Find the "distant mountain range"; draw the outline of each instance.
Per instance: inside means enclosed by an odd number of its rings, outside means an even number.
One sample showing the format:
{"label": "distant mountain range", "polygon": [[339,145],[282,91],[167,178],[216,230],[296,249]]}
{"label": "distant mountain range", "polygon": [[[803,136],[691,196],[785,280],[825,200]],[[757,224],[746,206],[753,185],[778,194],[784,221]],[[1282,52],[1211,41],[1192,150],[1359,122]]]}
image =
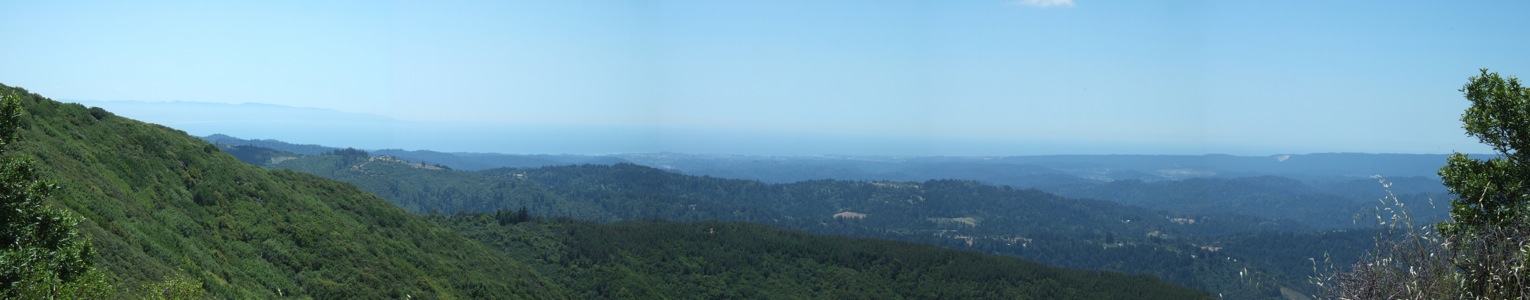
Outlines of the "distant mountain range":
{"label": "distant mountain range", "polygon": [[[1297,155],[1257,156],[1206,155],[1067,155],[979,157],[820,156],[766,156],[665,153],[644,153],[601,155],[528,155],[454,152],[450,153],[424,150],[366,149],[373,153],[414,161],[429,161],[455,169],[472,171],[503,167],[531,167],[587,163],[605,164],[627,162],[690,174],[754,180],[775,183],[820,179],[909,180],[948,179],[968,179],[1021,187],[1039,187],[1059,182],[1094,181],[1100,182],[1129,179],[1152,181],[1213,177],[1244,177],[1272,175],[1312,182],[1371,178],[1373,176],[1438,178],[1437,172],[1448,154],[1392,154],[1328,153]],[[214,134],[202,138],[217,144],[257,146],[308,155],[340,149],[336,147],[291,144],[273,140],[246,140],[222,134]],[[1059,177],[1065,175],[1078,178],[1031,181],[1034,176]]]}
{"label": "distant mountain range", "polygon": [[[824,179],[916,182],[946,179],[970,180],[1019,188],[1034,188],[1066,196],[1107,200],[1148,208],[1191,213],[1231,213],[1274,219],[1289,219],[1320,228],[1350,228],[1370,226],[1362,221],[1388,192],[1378,180],[1389,180],[1390,191],[1409,204],[1418,220],[1432,222],[1445,219],[1450,198],[1436,173],[1447,155],[1383,154],[1318,154],[1265,157],[1215,155],[1188,156],[1166,155],[1092,155],[988,157],[892,157],[703,155],[671,153],[624,154],[600,156],[455,153],[385,149],[369,151],[375,155],[384,155],[407,161],[472,172],[494,168],[528,168],[580,164],[613,164],[627,162],[686,174],[785,183]],[[339,149],[312,145],[294,145],[272,140],[244,140],[224,135],[214,135],[203,138],[218,145],[255,146],[308,155]],[[265,161],[252,161],[263,166]]]}
{"label": "distant mountain range", "polygon": [[[1311,292],[1304,279],[1313,272],[1309,259],[1326,256],[1339,262],[1355,259],[1374,236],[1368,229],[1385,192],[1374,177],[1322,174],[1324,169],[1308,167],[1309,181],[1271,175],[1241,177],[1225,174],[1253,174],[1275,168],[1255,162],[1198,173],[1203,177],[1158,175],[1106,181],[1044,166],[1079,166],[1078,157],[1061,157],[1061,161],[1015,158],[778,157],[718,156],[661,153],[600,156],[536,156],[383,150],[372,152],[334,148],[324,155],[301,155],[264,148],[229,145],[227,137],[217,137],[225,151],[257,165],[309,173],[352,183],[418,213],[492,212],[525,207],[535,215],[605,221],[659,219],[686,221],[737,220],[832,234],[895,239],[1023,257],[1054,266],[1152,274],[1185,285],[1228,295],[1274,295],[1282,287]],[[764,172],[845,177],[780,183],[683,174],[671,162],[709,163],[718,171],[741,165],[757,177]],[[1414,187],[1399,189],[1421,222],[1444,216],[1444,196],[1438,195],[1440,208],[1413,207],[1428,200],[1413,197],[1444,191],[1429,177],[1417,176],[1394,180]],[[1245,161],[1251,157],[1116,157],[1129,168],[1148,169],[1185,161],[1220,167],[1216,160]],[[1040,191],[945,179],[910,180],[934,177],[1003,178],[1040,187]],[[493,160],[522,167],[472,171],[450,165]],[[1246,285],[1228,277],[1246,268],[1260,271],[1266,283]],[[1429,159],[1417,156],[1355,155],[1376,161]],[[1164,264],[1188,256],[1225,258]],[[1127,205],[1050,195],[1042,190],[1075,197],[1109,200]],[[1350,163],[1348,169],[1363,169],[1366,164]],[[632,164],[641,161],[667,169]]]}

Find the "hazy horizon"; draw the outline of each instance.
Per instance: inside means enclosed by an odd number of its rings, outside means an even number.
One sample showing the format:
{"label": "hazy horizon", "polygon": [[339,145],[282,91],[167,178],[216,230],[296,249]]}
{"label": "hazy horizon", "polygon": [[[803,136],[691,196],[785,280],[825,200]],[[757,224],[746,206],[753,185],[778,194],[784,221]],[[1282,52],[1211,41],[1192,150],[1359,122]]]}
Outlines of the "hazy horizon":
{"label": "hazy horizon", "polygon": [[[752,135],[743,140],[718,139],[727,132],[690,131],[688,136],[665,136],[655,129],[568,128],[560,129],[529,129],[488,126],[476,127],[472,124],[412,122],[396,120],[381,116],[322,109],[255,103],[230,104],[182,101],[156,102],[116,100],[100,101],[69,99],[56,99],[61,101],[101,107],[125,117],[175,128],[199,137],[220,134],[248,140],[267,139],[297,144],[308,144],[340,148],[422,150],[463,153],[602,155],[641,153],[670,153],[757,156],[923,156],[982,157],[1066,155],[1210,155],[1267,156],[1333,153],[1400,154],[1447,154],[1451,152],[1430,153],[1333,151],[1287,152],[1198,152],[1182,149],[1133,147],[1138,152],[1108,152],[1113,148],[1074,144],[997,145],[989,144],[973,148],[982,141],[954,141],[941,147],[929,145],[927,140],[833,141],[823,136],[776,136],[777,140],[819,138],[829,142],[816,147],[791,149],[761,148],[776,140],[760,139],[761,135]],[[607,149],[611,151],[565,151],[572,148]],[[507,141],[495,141],[487,137],[518,137]],[[903,146],[889,151],[878,146],[897,145]],[[1477,151],[1472,154],[1487,153],[1491,151]]]}
{"label": "hazy horizon", "polygon": [[[0,32],[24,46],[0,48],[0,82],[57,99],[81,99],[128,116],[202,135],[217,133],[301,143],[464,152],[589,154],[661,152],[778,155],[911,155],[984,156],[1063,154],[1145,154],[1438,153],[1491,151],[1461,131],[1459,116],[1468,104],[1456,90],[1483,67],[1509,75],[1530,75],[1530,40],[1518,39],[1517,13],[1530,9],[1526,2],[1416,3],[1372,2],[1183,3],[994,0],[950,2],[887,1],[571,2],[322,2],[284,1],[252,3],[159,2],[15,3],[0,24]],[[197,116],[193,108],[147,108],[170,103],[224,104],[246,110],[202,107],[223,113]],[[283,110],[241,102],[314,110]],[[267,110],[297,115],[269,116]]]}

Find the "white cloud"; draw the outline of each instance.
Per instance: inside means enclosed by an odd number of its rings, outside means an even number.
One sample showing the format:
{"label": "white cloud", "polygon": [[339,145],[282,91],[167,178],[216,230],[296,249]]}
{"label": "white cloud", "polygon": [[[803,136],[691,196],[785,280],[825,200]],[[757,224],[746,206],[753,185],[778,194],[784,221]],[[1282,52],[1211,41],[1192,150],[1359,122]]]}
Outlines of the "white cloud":
{"label": "white cloud", "polygon": [[1009,2],[1009,4],[1014,5],[1028,6],[1044,8],[1059,7],[1074,7],[1074,0],[1014,0]]}

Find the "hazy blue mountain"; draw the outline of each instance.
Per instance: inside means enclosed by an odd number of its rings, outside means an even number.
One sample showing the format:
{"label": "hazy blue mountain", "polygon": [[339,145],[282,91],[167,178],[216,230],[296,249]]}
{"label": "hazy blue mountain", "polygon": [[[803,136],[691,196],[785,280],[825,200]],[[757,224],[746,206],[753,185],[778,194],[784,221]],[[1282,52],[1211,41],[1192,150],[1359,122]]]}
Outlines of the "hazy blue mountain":
{"label": "hazy blue mountain", "polygon": [[[1436,177],[1448,154],[1376,154],[1354,153],[1319,153],[1308,154],[1260,156],[1202,155],[1066,155],[1005,157],[997,160],[1013,164],[1034,164],[1061,170],[1084,177],[1106,179],[1126,179],[1104,176],[1113,172],[1141,172],[1157,175],[1165,179],[1180,179],[1198,177],[1242,177],[1266,175],[1274,175],[1305,180],[1319,180],[1365,178],[1375,175],[1394,177]],[[1100,177],[1088,176],[1100,173]]]}
{"label": "hazy blue mountain", "polygon": [[[1434,177],[1410,176],[1412,177],[1391,177],[1339,180],[1317,183],[1312,186],[1323,192],[1352,197],[1363,200],[1373,200],[1387,196],[1389,192],[1398,195],[1417,195],[1421,194],[1430,195],[1447,194],[1448,190],[1441,184],[1440,178]],[[1435,198],[1436,201],[1448,201],[1449,197],[1444,198]],[[1383,178],[1387,182],[1383,189]]]}
{"label": "hazy blue mountain", "polygon": [[584,164],[612,164],[628,162],[618,157],[606,156],[563,155],[523,155],[488,153],[450,153],[422,150],[381,149],[368,151],[373,154],[390,156],[409,161],[442,166],[462,170],[480,170],[498,168],[530,168],[548,166]]}
{"label": "hazy blue mountain", "polygon": [[[1291,220],[1319,228],[1362,228],[1372,226],[1376,209],[1392,203],[1379,201],[1387,195],[1387,190],[1374,179],[1362,179],[1334,182],[1319,187],[1294,179],[1276,176],[1255,176],[1230,178],[1210,177],[1163,181],[1119,180],[1110,182],[1046,187],[1044,190],[1066,196],[1107,200],[1152,209],[1191,213],[1227,213],[1244,214],[1273,219]],[[1421,222],[1434,222],[1444,220],[1449,210],[1443,189],[1433,189],[1440,184],[1418,177],[1405,177],[1405,182],[1416,187],[1394,190],[1400,200],[1406,203],[1414,217]],[[1429,205],[1431,196],[1441,205]]]}
{"label": "hazy blue mountain", "polygon": [[[691,174],[753,179],[771,182],[787,182],[822,178],[895,180],[895,175],[904,170],[935,169],[950,167],[971,169],[977,167],[1001,169],[1019,169],[1011,172],[1056,178],[1064,175],[1102,182],[1127,179],[1147,181],[1173,180],[1206,177],[1243,177],[1273,175],[1308,181],[1328,181],[1362,179],[1377,175],[1392,177],[1437,177],[1436,173],[1447,155],[1381,154],[1322,154],[1263,156],[1199,155],[1060,155],[992,157],[782,157],[703,155],[667,153],[617,155],[635,163],[669,169]],[[1046,179],[1032,178],[1022,180],[968,172],[951,178],[968,179],[1024,187],[1047,186]]]}
{"label": "hazy blue mountain", "polygon": [[1058,170],[1032,165],[998,164],[978,158],[881,157],[813,156],[800,157],[772,156],[701,155],[670,153],[650,153],[646,154],[624,154],[612,155],[638,164],[695,175],[758,180],[773,183],[785,183],[819,179],[864,180],[918,181],[938,179],[953,179],[974,180],[1017,187],[1034,187],[1081,183],[1091,181]]}
{"label": "hazy blue mountain", "polygon": [[[627,162],[626,160],[611,156],[562,155],[524,155],[489,153],[450,153],[425,150],[380,149],[368,151],[373,154],[384,155],[407,161],[462,170],[479,170],[508,167],[521,168],[578,164],[611,164]],[[270,139],[243,139],[223,134],[213,134],[201,138],[207,142],[222,146],[232,153],[241,153],[260,150],[248,147],[255,147],[301,155],[316,155],[335,151],[343,148],[306,144],[296,144]],[[265,160],[248,161],[256,165],[268,164]]]}
{"label": "hazy blue mountain", "polygon": [[[992,157],[890,156],[775,156],[692,154],[662,152],[601,155],[569,155],[444,152],[424,150],[374,149],[372,153],[464,170],[479,170],[503,167],[519,168],[574,164],[609,164],[627,162],[689,174],[755,180],[778,183],[823,179],[916,181],[936,179],[960,179],[1022,187],[1041,187],[1121,180],[1157,181],[1212,177],[1225,178],[1265,176],[1281,176],[1320,186],[1338,187],[1347,182],[1363,182],[1377,175],[1409,181],[1397,185],[1408,193],[1442,191],[1436,173],[1446,154],[1379,154],[1335,153],[1265,156],[1197,155],[1059,155]],[[337,149],[333,147],[290,144],[274,140],[245,140],[217,134],[203,138],[218,144],[258,146],[302,154],[314,154]],[[1340,194],[1352,194],[1346,191],[1336,191]]]}
{"label": "hazy blue mountain", "polygon": [[307,144],[294,144],[271,139],[254,139],[250,140],[242,139],[222,134],[214,134],[200,138],[215,145],[238,146],[249,146],[269,149],[303,155],[315,155],[338,150],[339,148]]}

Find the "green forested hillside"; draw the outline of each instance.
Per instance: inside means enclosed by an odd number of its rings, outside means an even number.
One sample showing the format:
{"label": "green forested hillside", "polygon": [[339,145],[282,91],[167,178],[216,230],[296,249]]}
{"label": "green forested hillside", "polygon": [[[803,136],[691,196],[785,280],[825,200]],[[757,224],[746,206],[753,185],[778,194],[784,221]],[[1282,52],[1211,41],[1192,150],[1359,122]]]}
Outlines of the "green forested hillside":
{"label": "green forested hillside", "polygon": [[[418,212],[490,211],[525,207],[534,214],[600,221],[660,219],[682,221],[715,220],[744,221],[828,234],[892,239],[1016,256],[1053,266],[1149,274],[1180,284],[1233,297],[1257,297],[1278,295],[1278,286],[1313,292],[1305,279],[1313,274],[1310,258],[1322,259],[1323,251],[1310,251],[1303,240],[1352,252],[1370,240],[1368,234],[1345,235],[1338,239],[1316,234],[1295,234],[1304,228],[1291,224],[1244,216],[1220,214],[1178,214],[1147,210],[1104,201],[1064,198],[1038,191],[952,180],[917,182],[874,182],[823,180],[783,184],[685,175],[631,164],[566,166],[529,169],[498,169],[475,172],[452,171],[356,153],[308,156],[271,165],[350,182]],[[1255,237],[1282,232],[1287,233],[1280,243],[1266,243]],[[1238,256],[1261,254],[1277,251],[1283,255],[1244,260]],[[1242,270],[1259,276],[1238,276]],[[1335,256],[1354,257],[1346,252]]]}
{"label": "green forested hillside", "polygon": [[494,214],[463,214],[435,219],[532,264],[586,298],[654,299],[659,298],[704,299],[814,298],[857,299],[1182,299],[1211,298],[1206,294],[1145,276],[1131,276],[1115,273],[1056,269],[1016,259],[893,241],[821,236],[755,224],[711,221],[688,223],[660,221],[632,221],[603,224],[566,219],[526,221],[514,213],[502,211]]}
{"label": "green forested hillside", "polygon": [[318,298],[445,298],[558,297],[566,291],[511,258],[346,184],[297,172],[268,170],[244,164],[213,146],[177,130],[119,117],[100,109],[56,102],[13,87],[0,88],[22,94],[26,112],[20,141],[7,153],[37,157],[46,175],[61,186],[52,206],[66,208],[85,218],[80,229],[90,237],[99,255],[97,265],[124,289],[164,280],[185,280],[219,298],[313,297]]}

